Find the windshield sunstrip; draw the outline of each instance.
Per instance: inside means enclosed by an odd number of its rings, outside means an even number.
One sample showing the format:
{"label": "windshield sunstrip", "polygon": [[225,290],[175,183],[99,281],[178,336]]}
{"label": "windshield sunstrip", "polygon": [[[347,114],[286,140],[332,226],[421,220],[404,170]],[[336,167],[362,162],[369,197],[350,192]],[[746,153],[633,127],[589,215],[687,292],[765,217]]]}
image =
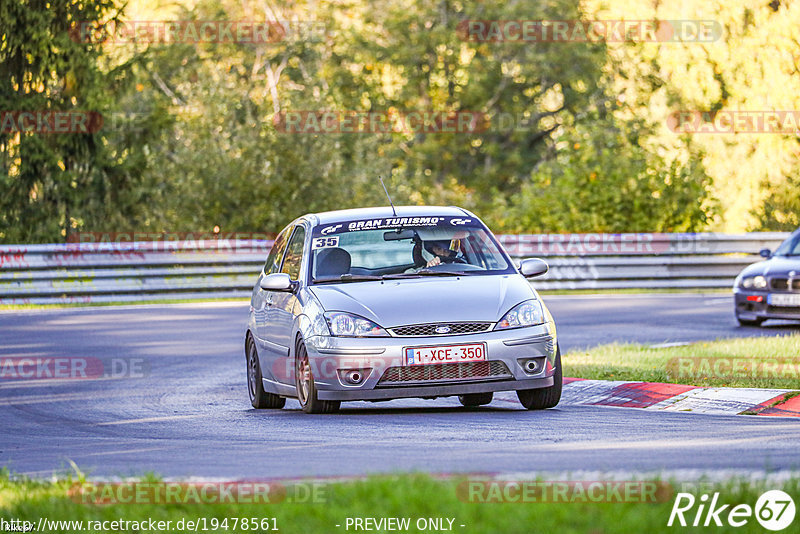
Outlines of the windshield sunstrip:
{"label": "windshield sunstrip", "polygon": [[482,227],[479,221],[475,218],[463,216],[454,217],[450,216],[420,216],[418,217],[400,217],[378,218],[345,221],[321,225],[314,228],[313,235],[320,236],[366,230],[385,229],[385,230],[442,226],[463,227]]}

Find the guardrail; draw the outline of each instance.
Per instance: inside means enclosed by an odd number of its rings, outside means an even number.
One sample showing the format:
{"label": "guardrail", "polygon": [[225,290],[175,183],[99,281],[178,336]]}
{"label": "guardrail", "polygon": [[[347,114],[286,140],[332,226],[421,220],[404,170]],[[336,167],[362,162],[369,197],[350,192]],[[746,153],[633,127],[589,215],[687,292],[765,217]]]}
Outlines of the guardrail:
{"label": "guardrail", "polygon": [[[267,240],[241,239],[233,240],[123,242],[0,246],[0,304],[127,301],[232,297],[248,297],[272,243]],[[578,289],[661,288],[694,289],[729,287],[741,269],[759,259],[758,252],[763,248],[773,249],[790,234],[779,232],[742,234],[543,234],[498,236],[512,258],[542,257],[552,266],[548,274],[532,282],[537,289]]]}

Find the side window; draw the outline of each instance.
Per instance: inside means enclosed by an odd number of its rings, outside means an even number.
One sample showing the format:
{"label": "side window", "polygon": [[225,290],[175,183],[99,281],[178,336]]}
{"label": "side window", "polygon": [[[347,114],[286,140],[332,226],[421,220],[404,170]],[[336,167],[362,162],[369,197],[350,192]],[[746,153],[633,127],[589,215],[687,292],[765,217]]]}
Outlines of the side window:
{"label": "side window", "polygon": [[290,233],[290,228],[285,228],[278,236],[275,241],[267,258],[264,268],[264,274],[271,274],[279,272],[282,258],[283,258],[283,254],[287,244]]}
{"label": "side window", "polygon": [[292,280],[298,280],[300,275],[301,265],[303,254],[303,249],[305,237],[305,229],[301,226],[297,226],[295,231],[289,243],[281,271],[289,275]]}

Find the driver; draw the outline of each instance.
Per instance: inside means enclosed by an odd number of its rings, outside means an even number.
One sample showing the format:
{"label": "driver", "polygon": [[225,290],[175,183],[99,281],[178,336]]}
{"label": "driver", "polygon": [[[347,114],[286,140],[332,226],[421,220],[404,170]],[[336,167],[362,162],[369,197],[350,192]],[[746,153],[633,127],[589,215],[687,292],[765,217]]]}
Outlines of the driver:
{"label": "driver", "polygon": [[424,241],[424,247],[426,251],[433,255],[433,258],[426,263],[425,267],[431,267],[445,263],[464,263],[463,258],[460,258],[460,240],[454,238],[452,241],[440,240]]}

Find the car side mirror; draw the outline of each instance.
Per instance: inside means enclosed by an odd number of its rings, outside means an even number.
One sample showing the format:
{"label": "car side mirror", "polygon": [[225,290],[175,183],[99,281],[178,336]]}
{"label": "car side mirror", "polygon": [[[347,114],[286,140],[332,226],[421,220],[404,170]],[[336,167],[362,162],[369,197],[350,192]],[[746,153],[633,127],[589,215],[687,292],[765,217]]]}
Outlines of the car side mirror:
{"label": "car side mirror", "polygon": [[523,276],[527,278],[536,277],[547,273],[549,269],[548,265],[544,260],[537,258],[528,258],[530,259],[525,259],[520,262],[520,270]]}
{"label": "car side mirror", "polygon": [[289,275],[285,273],[274,273],[261,277],[260,284],[261,289],[269,291],[293,291],[293,284]]}
{"label": "car side mirror", "polygon": [[759,255],[764,258],[768,259],[772,257],[772,253],[770,249],[766,248],[761,250],[760,249]]}

